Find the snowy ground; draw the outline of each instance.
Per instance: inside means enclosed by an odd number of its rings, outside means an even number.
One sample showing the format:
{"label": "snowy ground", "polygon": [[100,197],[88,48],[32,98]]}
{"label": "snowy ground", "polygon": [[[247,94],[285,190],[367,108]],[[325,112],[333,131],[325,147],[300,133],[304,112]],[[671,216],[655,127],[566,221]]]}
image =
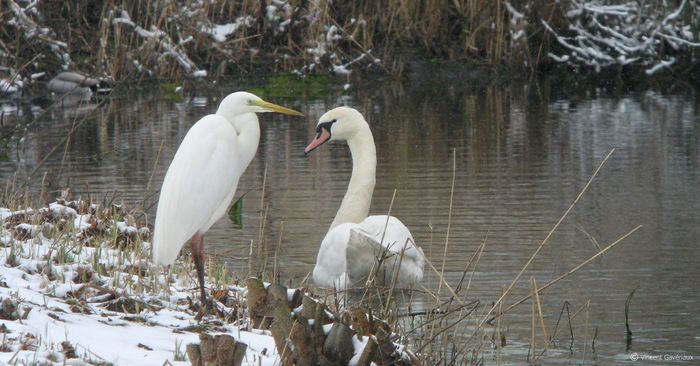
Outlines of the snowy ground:
{"label": "snowy ground", "polygon": [[[190,365],[184,359],[186,343],[199,343],[198,333],[187,328],[206,325],[209,333],[225,332],[248,345],[244,365],[271,365],[279,361],[273,338],[265,330],[246,331],[231,323],[212,318],[198,323],[186,297],[196,294],[193,279],[186,270],[179,273],[156,273],[144,260],[149,244],[139,240],[127,241],[140,232],[127,221],[96,219],[100,215],[78,215],[75,209],[55,204],[33,216],[31,225],[21,219],[24,214],[0,208],[0,295],[3,303],[0,312],[0,329],[3,339],[0,348],[0,364],[20,365],[31,364],[62,365],[101,364],[135,365]],[[230,285],[227,296],[240,300],[244,298],[245,289]],[[102,229],[101,242],[96,244],[90,234]],[[235,315],[235,306],[227,308],[221,304],[222,309]],[[113,249],[115,242],[132,249]]]}

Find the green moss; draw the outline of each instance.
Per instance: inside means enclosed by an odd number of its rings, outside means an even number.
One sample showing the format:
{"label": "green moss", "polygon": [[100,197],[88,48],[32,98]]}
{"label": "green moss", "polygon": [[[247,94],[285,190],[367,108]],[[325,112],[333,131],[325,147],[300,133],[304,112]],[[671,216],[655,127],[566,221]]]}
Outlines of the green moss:
{"label": "green moss", "polygon": [[329,88],[329,81],[327,75],[313,75],[302,77],[292,74],[279,74],[270,77],[267,82],[263,87],[249,89],[252,93],[272,99],[277,98],[295,98],[314,99],[321,98],[328,94]]}
{"label": "green moss", "polygon": [[6,140],[0,140],[0,162],[6,162],[10,161],[9,148],[9,142]]}
{"label": "green moss", "polygon": [[178,87],[181,87],[182,82],[170,81],[162,82],[159,84],[161,92],[163,93],[163,99],[166,100],[173,101],[178,102],[176,101],[181,101],[182,97],[182,93],[177,90]]}

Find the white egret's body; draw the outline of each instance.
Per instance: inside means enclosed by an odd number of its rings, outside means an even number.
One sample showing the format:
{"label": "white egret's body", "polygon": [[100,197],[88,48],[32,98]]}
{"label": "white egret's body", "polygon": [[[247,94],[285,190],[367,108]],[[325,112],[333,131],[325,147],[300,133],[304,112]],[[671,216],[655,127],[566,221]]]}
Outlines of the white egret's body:
{"label": "white egret's body", "polygon": [[398,287],[412,286],[422,279],[425,259],[422,250],[416,245],[408,228],[396,217],[384,215],[368,216],[373,190],[375,185],[376,163],[376,150],[370,128],[360,113],[351,108],[339,107],[328,112],[320,118],[316,137],[304,151],[308,153],[327,141],[334,140],[346,140],[351,151],[353,162],[352,174],[348,188],[337,214],[321,244],[313,274],[314,282],[321,287],[332,287],[340,289],[361,283],[371,276],[388,285],[395,280]]}
{"label": "white egret's body", "polygon": [[161,189],[156,218],[153,251],[153,260],[158,264],[172,264],[177,256],[182,245],[198,232],[204,233],[225,214],[235,194],[238,180],[254,156],[259,142],[260,132],[259,125],[255,112],[237,115],[231,123],[223,117],[215,114],[206,116],[193,125],[182,142],[167,172]]}
{"label": "white egret's body", "polygon": [[260,137],[260,129],[256,113],[265,112],[276,112],[295,115],[302,115],[295,111],[266,102],[252,94],[244,92],[236,92],[224,98],[215,114],[205,116],[192,126],[183,140],[170,165],[164,179],[160,194],[153,237],[152,257],[155,264],[172,265],[180,250],[187,240],[191,239],[192,252],[199,277],[202,301],[205,302],[203,262],[203,237],[207,230],[225,214],[234,196],[239,179],[255,155]]}

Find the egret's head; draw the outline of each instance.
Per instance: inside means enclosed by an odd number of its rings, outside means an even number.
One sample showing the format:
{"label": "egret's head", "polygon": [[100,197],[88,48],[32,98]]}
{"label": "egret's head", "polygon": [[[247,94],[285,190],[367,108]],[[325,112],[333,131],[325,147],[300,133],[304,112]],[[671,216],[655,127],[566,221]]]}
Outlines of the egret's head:
{"label": "egret's head", "polygon": [[304,152],[307,154],[328,141],[341,140],[349,140],[360,130],[367,128],[367,123],[359,112],[353,108],[345,107],[338,107],[327,112],[321,116],[316,127],[316,135],[314,139],[306,148]]}
{"label": "egret's head", "polygon": [[222,100],[217,111],[217,114],[224,116],[231,122],[235,116],[246,113],[255,113],[274,112],[291,115],[302,116],[303,114],[297,111],[271,103],[264,101],[259,97],[251,93],[241,91],[230,94]]}

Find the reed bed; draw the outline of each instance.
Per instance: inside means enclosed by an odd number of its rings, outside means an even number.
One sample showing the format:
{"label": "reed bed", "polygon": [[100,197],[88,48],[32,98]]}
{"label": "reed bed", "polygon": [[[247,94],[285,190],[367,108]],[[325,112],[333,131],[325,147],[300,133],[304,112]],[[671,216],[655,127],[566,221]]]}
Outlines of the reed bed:
{"label": "reed bed", "polygon": [[[263,67],[268,70],[301,73],[333,73],[344,75],[353,70],[366,70],[402,76],[414,61],[441,63],[452,62],[506,69],[519,73],[534,73],[561,58],[567,47],[552,36],[552,31],[563,37],[570,35],[570,25],[589,22],[585,16],[570,16],[580,3],[569,1],[484,0],[374,1],[240,0],[198,1],[187,0],[62,2],[9,0],[0,5],[0,18],[6,26],[0,28],[0,70],[9,86],[19,76],[26,79],[44,72],[53,74],[62,69],[74,69],[119,81],[159,77],[175,78],[236,75]],[[679,60],[691,60],[697,49],[696,35],[677,47],[658,47],[658,60],[670,55]],[[697,34],[699,6],[683,3],[677,29]],[[644,11],[662,14],[674,11],[674,4],[655,0]]]}

